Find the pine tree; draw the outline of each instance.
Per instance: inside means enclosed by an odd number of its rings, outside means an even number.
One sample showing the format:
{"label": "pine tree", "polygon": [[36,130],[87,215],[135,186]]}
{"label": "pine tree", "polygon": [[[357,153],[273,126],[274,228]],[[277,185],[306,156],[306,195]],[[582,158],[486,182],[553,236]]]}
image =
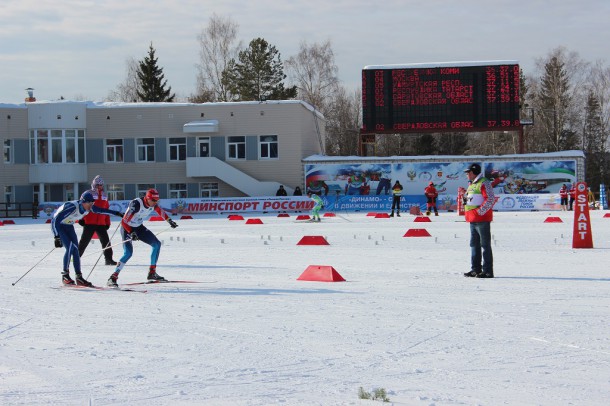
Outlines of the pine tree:
{"label": "pine tree", "polygon": [[564,129],[567,117],[567,112],[570,102],[570,85],[564,61],[554,55],[544,66],[544,73],[541,79],[541,87],[539,96],[541,107],[537,113],[547,129],[548,139],[547,149],[550,151],[559,151],[574,148],[574,141],[573,133]]}
{"label": "pine tree", "polygon": [[280,55],[276,48],[260,37],[251,41],[247,49],[239,52],[238,58],[239,62],[232,59],[223,74],[223,81],[228,87],[237,101],[256,101],[289,99],[296,97],[297,91],[296,86],[285,88],[283,82],[286,77],[284,73]]}
{"label": "pine tree", "polygon": [[595,186],[605,182],[603,180],[605,172],[605,152],[603,128],[601,108],[599,101],[593,92],[589,92],[585,109],[585,114],[583,130],[583,147],[586,158],[586,167],[585,171],[587,183],[591,186]]}
{"label": "pine tree", "polygon": [[137,94],[140,100],[146,102],[173,102],[176,94],[171,94],[171,87],[166,88],[167,82],[164,78],[163,69],[157,66],[158,58],[155,57],[155,50],[151,42],[148,54],[143,60],[139,61],[139,65],[137,75],[140,85]]}

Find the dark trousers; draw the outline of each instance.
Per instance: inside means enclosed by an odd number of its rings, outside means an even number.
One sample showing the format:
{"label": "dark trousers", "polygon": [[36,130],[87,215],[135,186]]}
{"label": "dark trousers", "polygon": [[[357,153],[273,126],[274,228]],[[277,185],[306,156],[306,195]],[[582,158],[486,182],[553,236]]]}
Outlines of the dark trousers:
{"label": "dark trousers", "polygon": [[391,209],[393,213],[396,207],[397,213],[401,212],[400,211],[400,200],[401,196],[399,195],[394,195],[392,200],[392,204]]}
{"label": "dark trousers", "polygon": [[[110,245],[109,237],[105,226],[101,225],[85,225],[78,246],[79,255],[82,256],[91,240],[94,233],[97,233],[100,242],[104,248]],[[104,255],[106,261],[112,261],[113,252],[112,247],[103,251]]]}
{"label": "dark trousers", "polygon": [[434,197],[427,197],[427,211],[431,211],[432,208],[436,214],[437,213],[438,213],[436,205],[436,198]]}
{"label": "dark trousers", "polygon": [[493,257],[491,245],[491,241],[490,222],[471,222],[470,225],[471,237],[470,241],[471,253],[471,271],[487,273],[493,275]]}

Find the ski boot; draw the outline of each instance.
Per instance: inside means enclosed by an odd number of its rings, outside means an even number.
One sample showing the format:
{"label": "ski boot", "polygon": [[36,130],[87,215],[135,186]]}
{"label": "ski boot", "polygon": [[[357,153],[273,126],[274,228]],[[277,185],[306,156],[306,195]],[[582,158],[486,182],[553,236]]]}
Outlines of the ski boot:
{"label": "ski boot", "polygon": [[399,212],[397,212],[397,217],[401,217]]}
{"label": "ski boot", "polygon": [[107,281],[107,286],[115,288],[118,288],[118,281],[117,283],[118,277],[118,273],[116,272],[114,272],[109,278]]}
{"label": "ski boot", "polygon": [[68,271],[63,271],[62,274],[62,283],[66,285],[75,285],[75,282],[71,278]]}
{"label": "ski boot", "polygon": [[426,216],[430,216],[431,212],[428,210],[427,212],[426,210],[426,214],[425,212]]}
{"label": "ski boot", "polygon": [[106,266],[107,265],[114,266],[118,265],[116,264],[118,263],[111,258],[107,259],[105,261]]}
{"label": "ski boot", "polygon": [[390,215],[390,217],[394,217],[394,211],[392,211]]}
{"label": "ski boot", "polygon": [[81,273],[77,273],[75,278],[76,284],[76,285],[80,286],[89,287],[93,287],[93,284],[90,282],[84,279],[84,278]]}
{"label": "ski boot", "polygon": [[151,266],[149,270],[149,272],[147,278],[148,281],[155,281],[157,282],[162,281],[166,281],[166,279],[156,273],[156,267],[152,266]]}
{"label": "ski boot", "polygon": [[435,216],[439,216],[438,212],[435,212]]}

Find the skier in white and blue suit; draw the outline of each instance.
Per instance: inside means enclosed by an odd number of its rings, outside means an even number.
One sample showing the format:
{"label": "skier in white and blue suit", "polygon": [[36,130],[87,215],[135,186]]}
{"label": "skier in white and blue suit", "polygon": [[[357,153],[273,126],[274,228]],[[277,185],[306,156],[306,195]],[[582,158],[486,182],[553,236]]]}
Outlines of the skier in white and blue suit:
{"label": "skier in white and blue suit", "polygon": [[51,223],[54,236],[54,243],[56,248],[65,247],[65,254],[63,258],[63,263],[62,280],[64,284],[70,285],[74,285],[75,281],[70,278],[69,271],[69,265],[71,257],[74,265],[76,285],[89,286],[93,285],[82,277],[77,235],[74,229],[74,224],[76,223],[91,211],[98,214],[114,215],[122,217],[123,214],[117,211],[107,209],[99,207],[93,205],[95,199],[92,193],[88,191],[83,193],[79,200],[66,202],[58,208],[54,215]]}

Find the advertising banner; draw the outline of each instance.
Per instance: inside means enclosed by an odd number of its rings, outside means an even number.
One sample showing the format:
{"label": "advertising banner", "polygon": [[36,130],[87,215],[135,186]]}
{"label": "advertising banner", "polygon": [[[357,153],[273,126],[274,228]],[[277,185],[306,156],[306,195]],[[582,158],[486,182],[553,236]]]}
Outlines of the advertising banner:
{"label": "advertising banner", "polygon": [[[419,205],[421,209],[425,209],[424,190],[431,181],[439,193],[437,204],[439,210],[457,210],[457,193],[460,188],[467,188],[468,180],[463,171],[468,164],[464,162],[411,162],[407,163],[320,163],[305,165],[305,189],[329,199],[328,207],[349,210],[391,210],[391,186],[398,180],[403,187],[402,211],[413,205]],[[484,176],[492,182],[497,199],[495,210],[561,210],[558,191],[564,183],[569,188],[576,180],[576,160],[511,161],[478,162],[484,171]]]}

